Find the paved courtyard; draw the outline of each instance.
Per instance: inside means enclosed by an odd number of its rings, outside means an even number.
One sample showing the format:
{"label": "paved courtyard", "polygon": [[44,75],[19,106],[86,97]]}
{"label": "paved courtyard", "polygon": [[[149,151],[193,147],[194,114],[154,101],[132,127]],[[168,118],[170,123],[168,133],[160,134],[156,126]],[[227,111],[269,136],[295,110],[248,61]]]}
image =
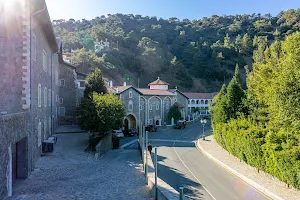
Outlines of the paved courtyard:
{"label": "paved courtyard", "polygon": [[42,157],[38,160],[35,170],[28,179],[17,183],[14,187],[14,196],[9,199],[20,200],[58,200],[62,199],[67,200],[71,199],[82,200],[116,200],[114,199],[123,200],[148,200],[150,196],[145,184],[145,179],[142,172],[142,166],[140,156],[137,149],[127,149],[113,150],[106,154],[98,160],[95,160],[93,155],[83,152],[87,143],[87,133],[74,133],[72,134],[58,134],[58,141],[55,145],[53,153]]}

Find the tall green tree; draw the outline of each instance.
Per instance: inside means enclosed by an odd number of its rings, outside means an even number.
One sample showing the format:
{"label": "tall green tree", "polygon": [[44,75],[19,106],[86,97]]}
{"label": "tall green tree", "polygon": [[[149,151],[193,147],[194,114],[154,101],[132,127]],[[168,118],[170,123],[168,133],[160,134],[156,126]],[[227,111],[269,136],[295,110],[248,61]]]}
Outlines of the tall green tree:
{"label": "tall green tree", "polygon": [[242,45],[241,49],[242,47],[242,53],[245,55],[249,55],[249,54],[252,50],[252,43],[251,39],[247,33],[243,36],[241,47]]}
{"label": "tall green tree", "polygon": [[240,84],[241,87],[242,85],[242,80],[240,75],[239,66],[240,65],[236,64],[234,76],[239,84]]}
{"label": "tall green tree", "polygon": [[99,69],[95,69],[95,71],[87,76],[86,81],[84,93],[84,97],[87,98],[91,93],[95,92],[99,94],[105,94],[107,93],[107,89],[103,78],[102,75],[101,71]]}
{"label": "tall green tree", "polygon": [[223,85],[220,91],[216,97],[215,97],[211,106],[210,105],[210,110],[212,121],[213,126],[219,123],[223,123],[227,122],[228,118],[228,109],[226,93],[227,95],[227,89],[225,85]]}
{"label": "tall green tree", "polygon": [[181,119],[181,114],[180,109],[178,105],[175,104],[171,106],[169,111],[168,114],[168,118],[171,122],[172,117],[173,118],[175,123],[179,120]]}
{"label": "tall green tree", "polygon": [[235,118],[238,116],[238,112],[241,112],[243,108],[243,101],[245,97],[245,93],[240,84],[238,81],[236,76],[235,75],[229,83],[227,88],[227,92],[226,96],[227,100],[227,104],[228,114],[229,118]]}

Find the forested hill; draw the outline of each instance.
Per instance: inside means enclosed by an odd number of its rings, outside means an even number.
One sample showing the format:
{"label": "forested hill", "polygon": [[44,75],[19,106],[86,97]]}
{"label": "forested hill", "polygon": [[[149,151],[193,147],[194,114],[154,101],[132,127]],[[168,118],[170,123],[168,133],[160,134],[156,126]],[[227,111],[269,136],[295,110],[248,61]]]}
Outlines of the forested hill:
{"label": "forested hill", "polygon": [[[219,90],[224,81],[229,81],[233,74],[236,64],[238,64],[242,72],[245,65],[251,66],[253,53],[257,57],[263,56],[264,49],[275,40],[283,40],[287,35],[300,30],[300,9],[281,12],[276,16],[258,14],[229,16],[213,16],[191,21],[187,19],[180,20],[176,18],[165,19],[138,15],[126,14],[118,14],[103,16],[90,20],[75,21],[74,19],[53,21],[54,27],[57,37],[63,40],[64,49],[70,57],[72,64],[79,66],[78,71],[86,73],[96,67],[101,69],[105,77],[112,79],[117,83],[121,84],[125,78],[136,87],[139,81],[140,87],[146,87],[148,83],[159,77],[170,83],[171,87],[177,86],[184,91],[191,91],[210,92]],[[95,52],[94,47],[96,43],[107,40],[110,45]]]}

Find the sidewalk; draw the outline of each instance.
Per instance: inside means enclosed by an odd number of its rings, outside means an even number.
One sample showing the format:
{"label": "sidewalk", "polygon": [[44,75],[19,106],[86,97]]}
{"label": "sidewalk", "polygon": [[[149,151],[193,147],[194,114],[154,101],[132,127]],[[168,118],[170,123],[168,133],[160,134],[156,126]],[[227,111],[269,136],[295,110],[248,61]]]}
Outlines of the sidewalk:
{"label": "sidewalk", "polygon": [[287,188],[286,184],[274,178],[270,175],[264,172],[257,173],[257,170],[243,162],[239,162],[241,160],[235,157],[230,154],[219,145],[216,142],[213,138],[213,136],[207,136],[205,142],[201,138],[197,143],[197,147],[207,156],[219,164],[227,170],[242,179],[249,184],[266,194],[273,199],[283,200],[281,199],[290,200],[300,200],[300,191],[295,189]]}
{"label": "sidewalk", "polygon": [[79,133],[86,132],[85,130],[81,130],[80,126],[76,125],[60,125],[62,126],[58,126],[55,131],[56,134],[63,133]]}
{"label": "sidewalk", "polygon": [[142,172],[142,165],[138,149],[128,149],[112,150],[98,160],[94,160],[94,155],[84,152],[87,142],[87,133],[74,133],[72,134],[57,134],[58,140],[54,147],[54,152],[48,155],[39,158],[34,171],[27,179],[16,184],[13,189],[13,197],[7,199],[20,200],[110,200],[129,200],[150,200],[150,194],[145,184],[145,178]]}

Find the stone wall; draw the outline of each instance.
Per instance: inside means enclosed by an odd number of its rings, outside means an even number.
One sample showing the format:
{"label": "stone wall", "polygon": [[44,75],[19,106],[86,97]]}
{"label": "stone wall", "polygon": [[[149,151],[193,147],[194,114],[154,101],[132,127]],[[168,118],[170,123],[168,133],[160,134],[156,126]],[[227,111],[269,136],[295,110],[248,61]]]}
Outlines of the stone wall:
{"label": "stone wall", "polygon": [[[31,138],[29,134],[30,127],[29,126],[29,112],[24,112],[22,113],[14,114],[2,116],[0,116],[0,153],[0,199],[5,196],[7,195],[7,177],[9,173],[8,170],[9,154],[8,149],[10,145],[14,145],[17,142],[27,137],[29,141],[27,141],[30,146]],[[30,173],[28,157],[24,158],[27,162],[28,175]],[[30,157],[30,149],[28,152]]]}
{"label": "stone wall", "polygon": [[101,140],[96,146],[96,151],[95,158],[97,159],[106,153],[113,148],[112,137],[112,132],[108,132],[105,136],[105,137],[101,139]]}

